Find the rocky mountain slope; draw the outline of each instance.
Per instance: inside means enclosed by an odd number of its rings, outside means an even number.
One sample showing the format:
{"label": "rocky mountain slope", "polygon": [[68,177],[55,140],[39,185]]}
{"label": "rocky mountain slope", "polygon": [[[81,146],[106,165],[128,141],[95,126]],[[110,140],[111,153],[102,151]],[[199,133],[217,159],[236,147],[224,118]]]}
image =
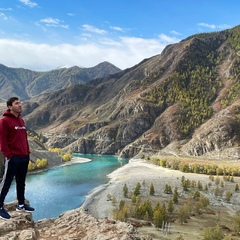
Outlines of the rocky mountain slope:
{"label": "rocky mountain slope", "polygon": [[118,154],[123,157],[132,157],[139,153],[164,152],[181,155],[200,156],[218,158],[239,158],[240,120],[240,85],[239,81],[240,67],[240,26],[225,31],[193,35],[178,43],[167,46],[160,54],[144,60],[135,66],[105,77],[96,79],[83,84],[78,84],[49,93],[44,92],[24,103],[24,117],[29,128],[33,129],[45,135],[48,139],[47,146],[70,149],[74,152],[105,154]]}
{"label": "rocky mountain slope", "polygon": [[107,76],[116,73],[121,70],[108,62],[102,62],[96,66],[89,68],[81,68],[76,66],[69,68],[61,68],[50,71],[42,72],[31,71],[31,70],[20,68],[10,68],[1,64],[0,65],[0,81],[1,85],[0,92],[0,101],[4,102],[10,96],[16,96],[20,97],[22,101],[28,99],[33,98],[37,95],[44,92],[51,92],[71,86],[77,84],[81,83],[83,84],[91,80]]}

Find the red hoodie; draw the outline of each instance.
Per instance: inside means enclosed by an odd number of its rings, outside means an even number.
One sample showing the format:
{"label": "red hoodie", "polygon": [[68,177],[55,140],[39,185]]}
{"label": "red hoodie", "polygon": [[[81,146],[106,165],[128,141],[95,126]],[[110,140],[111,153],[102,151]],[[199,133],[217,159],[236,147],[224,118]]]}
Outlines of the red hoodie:
{"label": "red hoodie", "polygon": [[16,117],[11,113],[7,110],[3,113],[3,117],[0,120],[0,150],[7,159],[9,159],[14,155],[21,157],[24,157],[30,154],[29,144],[28,144],[26,127],[24,122],[20,115]]}

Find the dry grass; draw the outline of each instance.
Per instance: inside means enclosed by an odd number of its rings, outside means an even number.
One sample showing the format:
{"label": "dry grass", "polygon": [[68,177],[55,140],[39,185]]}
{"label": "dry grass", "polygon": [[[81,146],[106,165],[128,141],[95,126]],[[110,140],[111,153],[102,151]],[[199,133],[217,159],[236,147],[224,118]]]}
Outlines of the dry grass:
{"label": "dry grass", "polygon": [[[175,219],[171,224],[170,231],[167,235],[162,229],[159,230],[154,227],[140,227],[139,230],[142,233],[150,236],[154,239],[164,239],[175,240],[181,236],[183,240],[203,239],[203,229],[208,227],[212,228],[219,226],[224,233],[226,239],[232,239],[230,240],[240,239],[240,236],[235,234],[235,222],[236,212],[240,211],[240,203],[239,192],[235,192],[235,187],[237,183],[240,187],[240,177],[234,177],[234,182],[228,182],[224,181],[222,176],[218,177],[224,182],[224,186],[219,188],[223,191],[223,195],[217,197],[213,194],[217,186],[214,181],[210,180],[208,175],[197,174],[179,173],[186,178],[184,179],[189,179],[202,182],[204,188],[204,184],[212,183],[212,184],[208,191],[200,191],[205,197],[209,198],[210,204],[206,209],[202,209],[202,214],[192,214],[186,223],[182,224],[176,216]],[[219,160],[210,160],[191,158],[186,157],[178,160],[190,163],[209,164],[215,164],[219,166],[239,166],[240,163],[235,161]],[[177,213],[177,209],[189,201],[189,194],[194,192],[196,189],[190,189],[188,194],[186,193],[181,195],[179,199],[179,204],[175,205],[175,217]],[[166,194],[159,193],[155,198],[151,197],[152,202],[158,201],[162,203],[164,202],[166,206],[172,195],[166,196]],[[178,178],[179,182],[175,181],[170,181],[169,183],[172,187],[173,190],[175,186],[181,189],[181,180],[178,174],[177,180]],[[233,195],[229,203],[226,202],[225,197],[226,191],[231,191]],[[141,195],[146,196],[142,199],[149,199],[146,192],[141,191]],[[190,204],[195,205],[194,200],[192,200]],[[157,192],[162,190],[157,187]],[[172,157],[166,157],[170,161]],[[215,175],[213,179],[217,179]],[[160,187],[164,187],[162,183]]]}
{"label": "dry grass", "polygon": [[[119,205],[120,200],[124,200],[131,206],[131,199],[123,197],[123,187],[125,183],[128,188],[129,192],[133,192],[138,181],[141,185],[140,195],[142,204],[145,200],[150,199],[153,207],[158,202],[167,206],[168,202],[173,196],[172,194],[164,194],[165,185],[170,184],[173,191],[176,186],[180,194],[179,199],[179,204],[174,204],[174,219],[171,223],[170,233],[168,235],[164,235],[162,229],[158,230],[153,226],[151,227],[147,226],[139,227],[139,232],[150,236],[154,239],[170,239],[175,240],[179,237],[182,236],[184,240],[203,239],[203,229],[209,227],[215,227],[219,225],[226,235],[232,235],[230,239],[234,240],[240,238],[234,236],[234,219],[237,211],[240,211],[240,203],[239,192],[235,192],[235,186],[238,182],[240,186],[240,177],[234,177],[234,182],[224,182],[224,186],[220,187],[224,193],[222,197],[220,196],[216,197],[214,192],[217,187],[214,181],[210,180],[208,175],[189,173],[184,173],[179,171],[163,168],[149,163],[149,161],[145,161],[138,159],[130,160],[130,163],[110,174],[110,182],[106,188],[101,192],[96,194],[93,198],[92,202],[87,206],[91,214],[97,218],[103,218],[105,217],[112,218],[113,209]],[[184,192],[181,183],[182,176],[187,180],[198,182],[201,181],[203,188],[210,183],[212,183],[207,192],[203,191],[200,191],[202,195],[210,200],[210,204],[206,209],[202,209],[202,214],[191,213],[190,217],[185,224],[181,224],[177,216],[178,208],[187,202],[191,201],[190,205],[194,206],[196,200],[189,200],[189,194],[194,192],[197,188],[191,188],[188,192]],[[226,202],[225,197],[225,191],[231,191],[233,195],[229,203]],[[114,207],[107,197],[109,195],[116,197],[116,204]],[[155,191],[154,196],[150,196],[150,184],[153,183]],[[188,158],[185,158],[184,161],[192,161]],[[224,177],[219,177],[222,182]]]}

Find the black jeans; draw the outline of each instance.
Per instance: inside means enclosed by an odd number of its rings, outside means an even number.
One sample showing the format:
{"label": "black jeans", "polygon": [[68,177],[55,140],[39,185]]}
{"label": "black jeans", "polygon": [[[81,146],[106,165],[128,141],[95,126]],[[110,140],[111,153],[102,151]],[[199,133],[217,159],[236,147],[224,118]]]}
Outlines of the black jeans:
{"label": "black jeans", "polygon": [[5,170],[4,168],[4,173],[2,181],[0,185],[0,208],[3,206],[5,198],[10,188],[13,178],[15,177],[16,184],[16,188],[18,203],[20,204],[24,204],[25,198],[25,182],[28,169],[29,157],[29,156],[24,157],[14,156],[9,160],[5,159],[4,164]]}

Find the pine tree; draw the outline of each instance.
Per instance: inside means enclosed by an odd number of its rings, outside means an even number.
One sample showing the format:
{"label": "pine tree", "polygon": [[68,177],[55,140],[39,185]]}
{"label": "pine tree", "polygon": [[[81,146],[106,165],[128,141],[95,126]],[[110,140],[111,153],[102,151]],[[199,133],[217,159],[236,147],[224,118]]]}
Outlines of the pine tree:
{"label": "pine tree", "polygon": [[181,224],[185,223],[189,217],[190,212],[189,207],[187,204],[185,204],[179,208],[178,211],[178,216]]}
{"label": "pine tree", "polygon": [[152,197],[155,193],[155,191],[154,188],[153,183],[151,183],[150,188],[150,194]]}
{"label": "pine tree", "polygon": [[161,228],[162,226],[163,221],[161,213],[159,209],[155,211],[154,210],[153,221],[153,222],[156,228]]}
{"label": "pine tree", "polygon": [[173,201],[171,198],[168,203],[168,207],[167,210],[170,214],[171,213],[174,211]]}
{"label": "pine tree", "polygon": [[198,184],[198,189],[200,190],[204,189],[203,188],[202,184],[199,180],[198,182],[197,186]]}
{"label": "pine tree", "polygon": [[112,205],[115,206],[117,201],[116,202],[116,197],[114,195],[112,198]]}
{"label": "pine tree", "polygon": [[124,197],[127,197],[128,195],[128,188],[125,182],[123,189],[123,193]]}
{"label": "pine tree", "polygon": [[178,191],[177,187],[175,187],[173,197],[173,201],[176,205],[178,202],[178,197],[179,195],[177,189]]}
{"label": "pine tree", "polygon": [[121,200],[119,204],[119,210],[122,210],[125,206],[125,201],[123,200]]}
{"label": "pine tree", "polygon": [[194,193],[193,197],[195,200],[199,200],[200,197],[200,193],[197,189]]}
{"label": "pine tree", "polygon": [[231,191],[227,191],[225,197],[226,202],[230,202],[232,195]]}
{"label": "pine tree", "polygon": [[133,194],[131,198],[132,203],[135,204],[136,202],[136,196]]}
{"label": "pine tree", "polygon": [[138,182],[136,186],[134,192],[135,197],[136,196],[140,195],[140,190],[141,186],[139,182]]}

